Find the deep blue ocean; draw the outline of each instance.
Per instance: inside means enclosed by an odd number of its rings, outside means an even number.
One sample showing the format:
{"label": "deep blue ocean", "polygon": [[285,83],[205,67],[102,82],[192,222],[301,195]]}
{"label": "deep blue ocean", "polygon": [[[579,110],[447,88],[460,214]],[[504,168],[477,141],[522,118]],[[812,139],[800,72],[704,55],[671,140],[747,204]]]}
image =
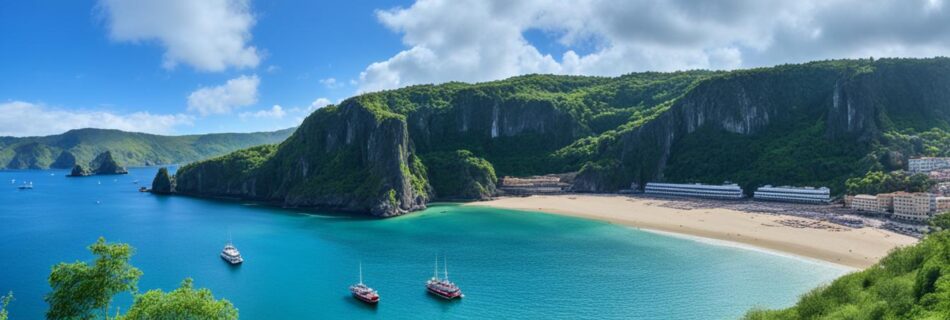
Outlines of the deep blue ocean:
{"label": "deep blue ocean", "polygon": [[[849,271],[833,265],[689,239],[662,235],[594,221],[552,215],[446,204],[433,206],[422,212],[384,220],[364,219],[342,214],[303,212],[246,203],[153,195],[136,191],[141,186],[150,184],[157,168],[132,168],[129,175],[65,178],[66,170],[0,171],[0,292],[14,291],[16,299],[10,306],[11,319],[42,319],[47,306],[42,297],[48,292],[47,275],[55,263],[93,259],[85,248],[102,235],[109,241],[126,242],[137,248],[132,263],[144,272],[139,283],[140,291],[158,288],[171,291],[186,277],[193,278],[197,287],[209,287],[218,298],[227,298],[237,306],[242,319],[297,319],[344,318],[415,319],[725,319],[736,318],[752,307],[784,307],[793,304],[798,296]],[[431,276],[436,255],[448,257],[449,277],[461,287],[466,297],[460,301],[446,301],[427,295],[423,283]],[[376,307],[369,307],[349,297],[348,286],[358,280],[358,265],[362,261],[365,283],[379,290],[382,302]],[[246,260],[242,266],[232,267],[217,256],[230,235]],[[113,303],[124,310],[132,302],[127,294]],[[21,181],[33,181],[34,190],[17,190]]]}

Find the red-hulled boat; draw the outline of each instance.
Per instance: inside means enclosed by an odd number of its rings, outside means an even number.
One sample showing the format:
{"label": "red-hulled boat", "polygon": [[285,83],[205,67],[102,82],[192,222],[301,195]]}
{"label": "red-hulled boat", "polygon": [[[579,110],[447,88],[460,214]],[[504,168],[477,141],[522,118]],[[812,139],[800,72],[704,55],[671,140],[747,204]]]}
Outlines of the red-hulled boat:
{"label": "red-hulled boat", "polygon": [[375,304],[379,302],[379,296],[376,290],[365,285],[362,280],[362,269],[360,263],[360,279],[359,283],[354,285],[350,286],[350,291],[355,298],[369,304]]}
{"label": "red-hulled boat", "polygon": [[447,268],[447,261],[444,270],[444,278],[438,278],[438,261],[436,257],[435,269],[434,276],[426,282],[426,287],[428,292],[442,298],[451,300],[452,299],[464,297],[459,287],[448,279]]}

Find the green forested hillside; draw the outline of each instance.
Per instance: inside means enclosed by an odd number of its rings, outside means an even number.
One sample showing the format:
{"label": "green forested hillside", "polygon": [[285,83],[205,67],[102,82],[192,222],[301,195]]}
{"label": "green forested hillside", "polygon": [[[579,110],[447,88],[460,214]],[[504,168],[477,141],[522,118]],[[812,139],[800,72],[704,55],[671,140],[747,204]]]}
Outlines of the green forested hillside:
{"label": "green forested hillside", "polygon": [[[493,170],[495,176],[578,172],[572,190],[583,192],[608,192],[651,181],[722,183],[736,181],[749,191],[763,184],[829,186],[836,195],[844,192],[847,178],[904,167],[908,156],[945,154],[950,141],[950,58],[919,59],[836,60],[725,72],[695,71],[668,73],[636,73],[614,78],[573,76],[531,75],[477,84],[455,83],[416,86],[361,95],[313,113],[290,139],[283,143],[256,169],[231,176],[222,182],[194,180],[205,175],[230,175],[210,160],[182,173],[181,180],[202,187],[179,190],[196,195],[215,194],[278,202],[290,206],[321,206],[365,210],[368,203],[390,203],[404,211],[418,208],[433,196],[449,198],[476,198],[492,188],[485,183]],[[465,152],[466,174],[443,177],[462,162],[447,163],[448,156]]]}
{"label": "green forested hillside", "polygon": [[897,249],[874,266],[862,271],[843,276],[827,286],[816,289],[802,296],[799,302],[791,308],[780,310],[758,310],[750,312],[745,318],[749,320],[784,319],[852,319],[856,320],[871,319],[950,319],[950,230],[930,235],[921,242],[911,247]]}
{"label": "green forested hillside", "polygon": [[116,161],[128,166],[186,163],[224,154],[240,149],[263,144],[273,144],[282,141],[292,133],[294,129],[288,129],[272,132],[211,134],[176,136],[167,136],[103,129],[79,129],[53,136],[16,138],[12,137],[0,137],[0,167],[16,169],[72,168],[76,164],[87,164],[102,152],[111,151]]}

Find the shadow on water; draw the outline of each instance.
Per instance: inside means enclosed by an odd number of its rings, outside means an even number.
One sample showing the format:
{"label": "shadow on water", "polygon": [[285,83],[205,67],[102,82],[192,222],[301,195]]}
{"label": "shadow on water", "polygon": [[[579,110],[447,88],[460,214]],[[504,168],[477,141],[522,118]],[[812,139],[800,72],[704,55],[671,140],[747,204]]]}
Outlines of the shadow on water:
{"label": "shadow on water", "polygon": [[438,304],[442,311],[445,312],[450,310],[461,303],[462,298],[450,299],[446,299],[426,291],[425,294],[426,297],[435,303]]}
{"label": "shadow on water", "polygon": [[378,311],[378,304],[372,304],[366,303],[356,299],[351,295],[343,295],[342,297],[344,301],[348,304],[355,307],[375,313]]}

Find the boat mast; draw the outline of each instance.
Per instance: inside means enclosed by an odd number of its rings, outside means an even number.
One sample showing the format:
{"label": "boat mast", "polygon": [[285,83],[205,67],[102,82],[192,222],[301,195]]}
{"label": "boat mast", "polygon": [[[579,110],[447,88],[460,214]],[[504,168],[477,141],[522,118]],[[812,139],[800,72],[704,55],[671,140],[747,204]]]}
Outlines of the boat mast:
{"label": "boat mast", "polygon": [[359,268],[359,274],[360,276],[359,280],[359,284],[362,285],[363,283],[362,270],[361,263],[360,261]]}
{"label": "boat mast", "polygon": [[444,258],[443,260],[445,265],[444,266],[444,273],[445,281],[448,281],[447,264],[447,258]]}
{"label": "boat mast", "polygon": [[438,256],[436,256],[434,272],[433,279],[438,279]]}

